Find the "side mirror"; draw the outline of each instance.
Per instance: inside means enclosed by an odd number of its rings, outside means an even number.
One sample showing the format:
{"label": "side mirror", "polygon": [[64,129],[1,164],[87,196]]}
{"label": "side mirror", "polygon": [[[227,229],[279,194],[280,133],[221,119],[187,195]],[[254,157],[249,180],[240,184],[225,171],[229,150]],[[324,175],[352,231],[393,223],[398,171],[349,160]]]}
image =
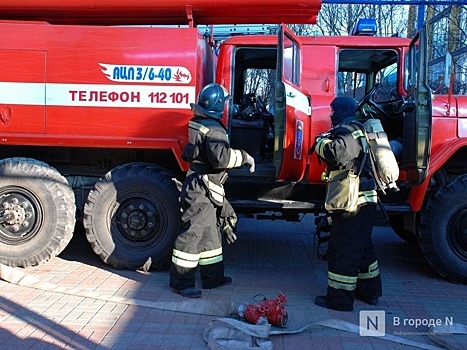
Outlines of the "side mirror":
{"label": "side mirror", "polygon": [[444,77],[444,84],[447,88],[448,87],[450,86],[450,82],[452,70],[452,55],[448,52],[446,52],[445,58]]}

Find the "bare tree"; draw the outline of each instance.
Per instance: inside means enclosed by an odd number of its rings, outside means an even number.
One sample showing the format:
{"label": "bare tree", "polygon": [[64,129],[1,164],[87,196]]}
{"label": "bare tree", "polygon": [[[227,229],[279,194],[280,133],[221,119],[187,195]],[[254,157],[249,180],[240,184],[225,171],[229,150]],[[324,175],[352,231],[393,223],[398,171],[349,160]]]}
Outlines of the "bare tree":
{"label": "bare tree", "polygon": [[[430,41],[429,45],[430,51],[429,73],[430,77],[433,81],[440,80],[444,77],[445,59],[447,51],[452,55],[454,79],[453,84],[453,92],[457,94],[467,94],[467,81],[466,77],[467,73],[467,6],[430,6],[427,11],[427,18]],[[439,89],[439,93],[446,93],[447,87],[443,89]]]}
{"label": "bare tree", "polygon": [[[406,37],[414,35],[415,14],[418,8],[414,5],[381,5],[359,4],[323,4],[316,25],[293,25],[292,29],[299,35],[334,35],[338,36],[349,35],[352,29],[360,18],[375,18],[377,25],[377,36],[397,36]],[[427,7],[426,21],[428,25],[430,42],[429,43],[430,77],[435,80],[444,73],[444,58],[447,51],[452,54],[454,70],[456,78],[454,86],[454,93],[467,94],[467,6],[458,6],[436,5]]]}
{"label": "bare tree", "polygon": [[372,18],[376,19],[377,25],[377,34],[383,36],[388,36],[396,34],[402,35],[406,35],[408,12],[408,6],[402,5],[393,6],[385,5],[355,4],[323,4],[322,8],[318,17],[318,22],[315,26],[319,29],[313,31],[322,35],[348,35],[357,22],[361,18]]}

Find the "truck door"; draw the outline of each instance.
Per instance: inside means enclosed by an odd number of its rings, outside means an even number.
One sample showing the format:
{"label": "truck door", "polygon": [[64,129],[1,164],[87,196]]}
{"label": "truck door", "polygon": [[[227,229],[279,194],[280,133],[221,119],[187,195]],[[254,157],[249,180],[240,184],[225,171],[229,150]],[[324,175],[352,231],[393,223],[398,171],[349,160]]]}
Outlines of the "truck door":
{"label": "truck door", "polygon": [[404,119],[404,150],[403,155],[404,165],[407,169],[407,179],[415,184],[421,184],[426,176],[429,163],[431,144],[432,118],[432,103],[431,92],[428,84],[427,59],[427,36],[426,27],[423,27],[417,34],[412,41],[409,51],[405,59],[405,68],[406,74],[404,80],[405,89],[408,93],[408,102],[414,106],[413,110],[406,115]]}
{"label": "truck door", "polygon": [[275,89],[274,160],[277,178],[281,180],[288,180],[297,181],[302,179],[305,172],[307,152],[310,146],[309,134],[311,109],[309,97],[303,93],[300,83],[302,62],[300,41],[287,26],[282,25],[279,30]]}

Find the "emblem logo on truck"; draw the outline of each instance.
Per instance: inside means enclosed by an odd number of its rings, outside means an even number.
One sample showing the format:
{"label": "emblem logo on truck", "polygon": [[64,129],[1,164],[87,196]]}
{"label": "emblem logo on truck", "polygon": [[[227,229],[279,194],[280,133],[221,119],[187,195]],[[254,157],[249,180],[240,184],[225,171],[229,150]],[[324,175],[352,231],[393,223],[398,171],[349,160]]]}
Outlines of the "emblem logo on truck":
{"label": "emblem logo on truck", "polygon": [[102,68],[101,70],[109,80],[119,82],[157,83],[177,83],[186,84],[191,82],[192,78],[190,71],[187,68],[179,66],[150,66],[128,65],[117,65],[102,63],[98,63]]}

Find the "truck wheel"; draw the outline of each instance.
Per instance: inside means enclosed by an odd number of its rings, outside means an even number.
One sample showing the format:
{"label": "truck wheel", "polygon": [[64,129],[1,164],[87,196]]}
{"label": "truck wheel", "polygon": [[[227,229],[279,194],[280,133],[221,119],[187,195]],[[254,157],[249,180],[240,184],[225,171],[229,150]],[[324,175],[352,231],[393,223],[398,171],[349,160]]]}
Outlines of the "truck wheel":
{"label": "truck wheel", "polygon": [[440,187],[436,194],[432,195],[429,199],[425,208],[421,216],[419,243],[427,259],[437,272],[451,281],[455,283],[463,283],[467,282],[467,175],[463,175]]}
{"label": "truck wheel", "polygon": [[118,269],[126,269],[135,270],[142,267],[146,269],[158,266],[170,256],[173,243],[179,232],[180,224],[179,192],[174,181],[165,170],[155,165],[143,163],[131,163],[114,168],[98,181],[89,194],[85,204],[83,221],[87,238],[96,254],[106,263]]}
{"label": "truck wheel", "polygon": [[0,262],[7,265],[24,267],[37,265],[47,261],[61,253],[70,241],[74,231],[76,207],[74,200],[74,192],[69,186],[66,179],[55,169],[42,162],[33,159],[23,158],[9,158],[0,161]]}
{"label": "truck wheel", "polygon": [[412,245],[416,245],[418,242],[417,236],[415,233],[408,230],[404,228],[404,213],[400,213],[396,214],[393,214],[389,215],[389,222],[391,227],[396,234],[401,238],[408,243]]}

